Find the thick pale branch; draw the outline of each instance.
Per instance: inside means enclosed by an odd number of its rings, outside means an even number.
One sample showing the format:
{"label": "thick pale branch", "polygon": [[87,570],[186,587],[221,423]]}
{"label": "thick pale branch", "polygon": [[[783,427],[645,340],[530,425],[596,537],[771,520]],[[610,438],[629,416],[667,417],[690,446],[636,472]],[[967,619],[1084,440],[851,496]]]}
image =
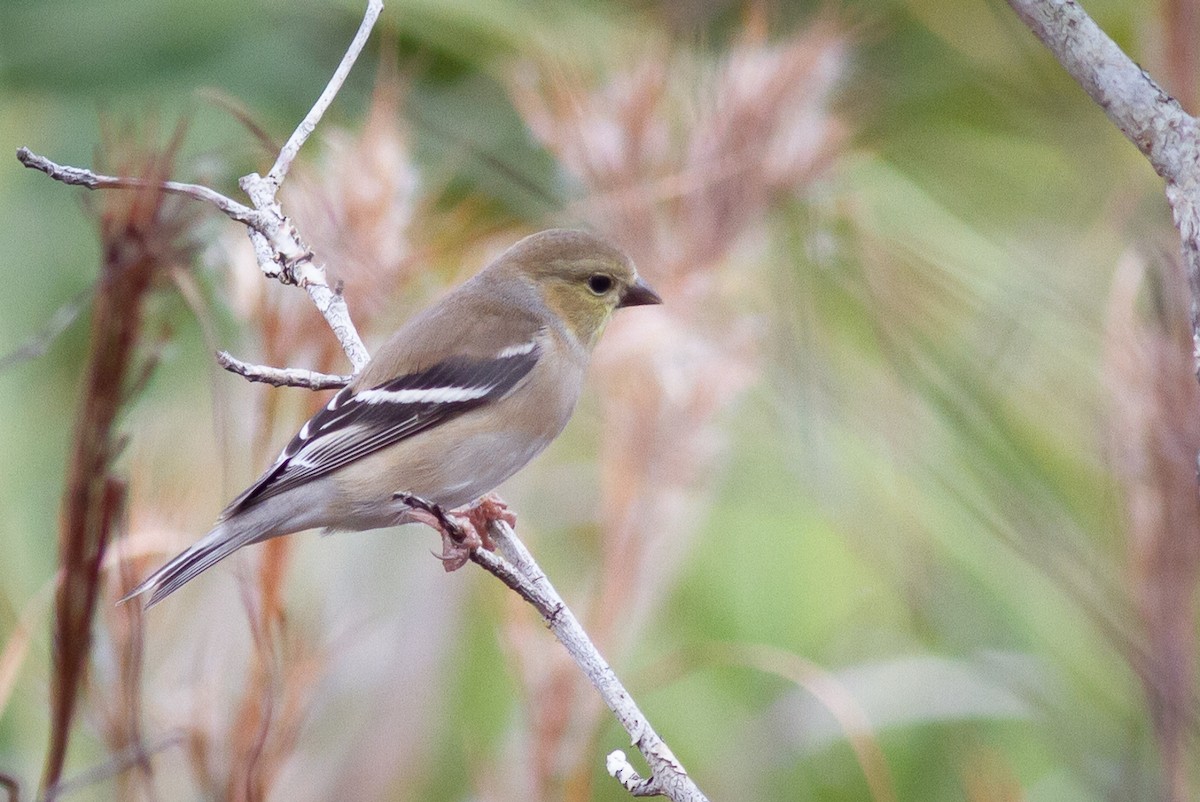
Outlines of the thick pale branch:
{"label": "thick pale branch", "polygon": [[1147,157],[1155,171],[1166,180],[1165,192],[1181,237],[1182,252],[1192,296],[1192,322],[1195,372],[1200,380],[1200,123],[1192,117],[1106,35],[1074,0],[1008,0],[1010,6],[1131,142]]}
{"label": "thick pale branch", "polygon": [[305,289],[314,305],[323,316],[352,364],[355,373],[362,371],[370,360],[369,352],[359,335],[351,319],[349,310],[341,293],[329,287],[323,266],[316,265],[305,259],[294,271],[297,285]]}
{"label": "thick pale branch", "polygon": [[1120,130],[1149,160],[1156,171],[1168,181],[1178,184],[1195,183],[1198,172],[1200,145],[1197,141],[1197,122],[1105,34],[1080,5],[1072,0],[1009,0],[1009,5]]}
{"label": "thick pale branch", "polygon": [[223,351],[216,351],[216,358],[221,367],[254,382],[260,382],[279,387],[287,386],[316,390],[340,388],[346,386],[353,377],[327,374],[299,368],[277,368],[252,364],[242,361]]}

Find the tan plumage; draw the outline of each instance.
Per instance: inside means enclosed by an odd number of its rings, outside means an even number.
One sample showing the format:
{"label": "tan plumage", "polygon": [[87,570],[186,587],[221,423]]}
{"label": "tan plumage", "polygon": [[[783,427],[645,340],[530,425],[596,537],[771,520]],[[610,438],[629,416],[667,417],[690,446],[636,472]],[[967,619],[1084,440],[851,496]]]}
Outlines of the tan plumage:
{"label": "tan plumage", "polygon": [[411,521],[411,508],[394,498],[401,491],[448,509],[475,501],[520,469],[561,432],[575,407],[591,350],[616,307],[661,302],[620,249],[584,231],[550,230],[522,239],[474,277],[404,325],[381,348],[363,372],[300,430],[273,467],[228,507],[212,532],[143,581],[127,598],[149,592],[151,606],[230,553],[247,544],[313,527],[361,530]]}

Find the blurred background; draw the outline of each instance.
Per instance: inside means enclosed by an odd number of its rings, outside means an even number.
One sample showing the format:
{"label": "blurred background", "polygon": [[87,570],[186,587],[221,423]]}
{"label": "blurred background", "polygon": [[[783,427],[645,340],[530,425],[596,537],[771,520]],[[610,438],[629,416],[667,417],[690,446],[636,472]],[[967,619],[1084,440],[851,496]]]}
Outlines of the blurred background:
{"label": "blurred background", "polygon": [[[504,489],[522,535],[670,746],[712,800],[1186,800],[1196,793],[1195,621],[1200,522],[1195,476],[1200,420],[1177,239],[1155,174],[1000,2],[558,2],[519,0],[390,0],[376,35],[283,189],[283,205],[344,291],[368,345],[524,233],[554,225],[587,225],[625,246],[667,303],[619,315],[602,342],[581,407],[561,440]],[[131,583],[205,531],[224,504],[265,467],[323,395],[248,384],[214,365],[217,347],[250,361],[344,372],[349,368],[303,294],[262,280],[241,227],[198,205],[63,187],[11,158],[21,144],[60,162],[196,180],[234,194],[238,175],[263,170],[325,84],[362,17],[358,2],[4,1],[0,15],[0,410],[0,769],[34,798],[53,742],[65,749],[61,799],[621,800],[628,797],[603,771],[603,755],[628,741],[528,607],[474,566],[449,575],[429,553],[437,537],[417,527],[323,538],[307,533],[243,551],[147,614],[111,604]],[[149,265],[106,464],[124,481],[113,537],[93,568],[60,557],[59,529],[80,463],[79,419],[106,277],[132,248]],[[1091,0],[1088,12],[1191,111],[1197,110],[1196,0],[1141,4]],[[54,635],[60,580],[96,598],[91,642]],[[87,667],[69,728],[51,723],[72,686],[62,654]]]}

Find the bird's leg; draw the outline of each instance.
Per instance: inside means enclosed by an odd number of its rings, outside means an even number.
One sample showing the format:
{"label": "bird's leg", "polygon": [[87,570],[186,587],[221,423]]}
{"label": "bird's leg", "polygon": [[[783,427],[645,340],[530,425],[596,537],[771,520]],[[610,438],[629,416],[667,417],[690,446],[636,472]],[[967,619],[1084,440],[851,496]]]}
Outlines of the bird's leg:
{"label": "bird's leg", "polygon": [[488,533],[490,523],[497,520],[506,522],[510,526],[515,527],[517,517],[509,509],[506,503],[495,493],[489,493],[465,509],[464,514],[478,535],[484,548],[490,551],[495,551],[494,545]]}
{"label": "bird's leg", "polygon": [[447,572],[456,571],[468,562],[471,552],[484,544],[473,521],[466,515],[452,512],[448,514],[441,506],[407,492],[398,492],[392,497],[410,507],[410,519],[430,526],[441,534],[443,549],[440,557]]}

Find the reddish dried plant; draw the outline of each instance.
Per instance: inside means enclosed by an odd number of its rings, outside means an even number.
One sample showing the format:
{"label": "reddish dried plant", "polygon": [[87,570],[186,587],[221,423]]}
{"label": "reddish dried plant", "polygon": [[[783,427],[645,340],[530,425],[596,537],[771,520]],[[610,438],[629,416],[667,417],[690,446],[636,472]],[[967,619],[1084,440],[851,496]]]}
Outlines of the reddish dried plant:
{"label": "reddish dried plant", "polygon": [[[51,722],[50,743],[42,782],[47,799],[56,796],[65,765],[67,748],[92,653],[94,617],[100,597],[102,566],[106,551],[123,526],[127,494],[126,481],[116,470],[116,461],[125,443],[117,425],[120,414],[143,386],[155,363],[154,343],[146,331],[146,308],[152,294],[166,285],[167,275],[191,263],[191,251],[185,236],[193,219],[184,205],[158,191],[153,184],[169,176],[184,129],[180,125],[171,141],[161,150],[143,146],[128,131],[110,138],[104,154],[120,174],[147,179],[151,186],[104,193],[95,198],[102,260],[93,295],[88,354],[84,369],[64,492],[59,541],[59,562],[53,624],[53,669],[50,692]],[[139,749],[139,709],[135,702],[114,714],[110,733],[117,748]],[[137,665],[139,646],[126,640],[120,653],[125,667]]]}

